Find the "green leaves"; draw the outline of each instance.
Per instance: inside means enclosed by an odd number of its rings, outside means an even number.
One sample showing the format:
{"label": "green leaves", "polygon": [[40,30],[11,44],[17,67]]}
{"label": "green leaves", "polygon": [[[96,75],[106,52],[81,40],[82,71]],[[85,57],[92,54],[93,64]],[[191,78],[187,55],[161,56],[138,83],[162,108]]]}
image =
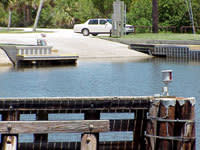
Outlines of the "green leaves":
{"label": "green leaves", "polygon": [[[113,9],[113,0],[45,0],[42,10],[41,15],[39,22],[39,27],[60,27],[67,28],[72,27],[74,23],[81,23],[85,22],[88,18],[111,18]],[[8,8],[11,8],[13,13],[12,18],[15,26],[28,26],[33,25],[33,23],[40,0],[0,0],[0,25],[6,25],[8,13]],[[175,26],[180,27],[184,25],[190,25],[189,15],[186,7],[185,0],[158,0],[159,4],[159,25],[170,26]],[[152,0],[122,0],[125,2],[127,9],[127,23],[134,25],[145,26],[152,26]],[[195,24],[196,25],[200,24],[200,0],[192,0],[192,4]]]}

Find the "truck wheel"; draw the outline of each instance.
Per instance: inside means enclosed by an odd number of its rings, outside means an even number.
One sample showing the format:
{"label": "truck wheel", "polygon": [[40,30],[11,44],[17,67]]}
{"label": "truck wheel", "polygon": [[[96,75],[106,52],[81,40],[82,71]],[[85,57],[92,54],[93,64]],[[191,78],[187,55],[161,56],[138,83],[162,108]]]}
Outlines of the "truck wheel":
{"label": "truck wheel", "polygon": [[83,29],[82,32],[83,36],[89,36],[89,30],[87,29]]}

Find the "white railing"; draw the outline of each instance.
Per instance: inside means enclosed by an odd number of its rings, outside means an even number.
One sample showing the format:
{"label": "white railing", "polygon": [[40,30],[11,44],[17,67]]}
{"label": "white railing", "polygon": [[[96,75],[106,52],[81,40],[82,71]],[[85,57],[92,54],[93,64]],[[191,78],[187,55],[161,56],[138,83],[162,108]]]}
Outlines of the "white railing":
{"label": "white railing", "polygon": [[52,51],[52,46],[18,46],[16,47],[17,51],[17,55],[51,55]]}

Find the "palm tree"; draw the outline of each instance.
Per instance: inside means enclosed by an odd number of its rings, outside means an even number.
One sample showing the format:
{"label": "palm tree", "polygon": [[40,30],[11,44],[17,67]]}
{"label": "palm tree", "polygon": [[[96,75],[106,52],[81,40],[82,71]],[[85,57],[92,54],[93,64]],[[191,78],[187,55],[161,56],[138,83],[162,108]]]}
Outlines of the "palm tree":
{"label": "palm tree", "polygon": [[0,4],[1,2],[7,10],[8,8],[9,13],[8,24],[8,31],[10,29],[11,25],[12,11],[14,7],[16,4],[16,0],[0,0]]}
{"label": "palm tree", "polygon": [[39,19],[42,8],[44,1],[45,0],[40,0],[40,3],[37,13],[34,24],[33,30],[35,33]]}

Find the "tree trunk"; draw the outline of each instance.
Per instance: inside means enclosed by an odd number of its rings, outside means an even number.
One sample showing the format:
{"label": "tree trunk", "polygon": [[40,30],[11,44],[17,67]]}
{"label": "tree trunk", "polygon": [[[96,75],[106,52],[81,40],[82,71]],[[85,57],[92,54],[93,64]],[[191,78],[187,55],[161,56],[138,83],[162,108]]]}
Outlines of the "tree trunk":
{"label": "tree trunk", "polygon": [[158,6],[158,0],[152,0],[152,19],[153,21],[152,26],[153,24],[152,32],[154,33],[158,33],[158,29],[159,31],[158,26],[159,19],[158,15],[159,17]]}
{"label": "tree trunk", "polygon": [[11,9],[9,7],[9,11],[8,9],[9,13],[8,24],[8,30],[10,30],[11,25],[11,21],[12,13]]}
{"label": "tree trunk", "polygon": [[35,33],[39,19],[42,8],[44,0],[40,0],[40,3],[37,13],[34,24],[33,30]]}

